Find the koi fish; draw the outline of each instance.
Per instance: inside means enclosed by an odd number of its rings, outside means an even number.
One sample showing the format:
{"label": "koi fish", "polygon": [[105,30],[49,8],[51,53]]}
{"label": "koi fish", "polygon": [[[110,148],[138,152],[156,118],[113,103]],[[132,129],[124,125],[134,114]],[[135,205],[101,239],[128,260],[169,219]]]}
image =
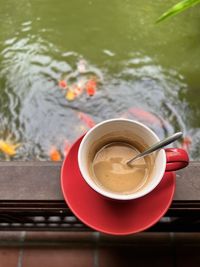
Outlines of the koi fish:
{"label": "koi fish", "polygon": [[63,153],[65,157],[66,157],[71,147],[71,143],[67,140],[65,140],[64,143],[64,149]]}
{"label": "koi fish", "polygon": [[188,152],[190,147],[192,143],[192,139],[188,136],[184,137],[182,142],[181,147],[184,149]]}
{"label": "koi fish", "polygon": [[166,134],[169,134],[173,132],[173,128],[168,121],[167,121],[161,117],[155,114],[144,110],[140,108],[135,107],[133,108],[128,109],[128,111],[121,115],[123,116],[121,117],[135,119],[143,123],[152,129],[160,138],[164,138]]}
{"label": "koi fish", "polygon": [[79,112],[78,115],[79,119],[83,121],[87,126],[87,127],[92,128],[95,124],[95,123],[92,118],[88,115],[82,112]]}
{"label": "koi fish", "polygon": [[67,82],[65,80],[61,80],[58,82],[58,86],[62,89],[67,89],[68,85],[67,87]]}
{"label": "koi fish", "polygon": [[83,91],[82,88],[77,85],[74,89],[73,91],[76,98],[77,97],[80,95],[81,95],[82,91]]}
{"label": "koi fish", "polygon": [[129,113],[138,119],[142,121],[145,121],[150,124],[159,125],[161,124],[160,118],[155,115],[154,114],[139,108],[131,108],[128,110],[128,114]]}
{"label": "koi fish", "polygon": [[54,161],[60,161],[62,159],[61,154],[56,148],[57,147],[52,147],[49,154],[51,160]]}
{"label": "koi fish", "polygon": [[85,86],[87,94],[90,96],[93,96],[96,92],[96,90],[97,84],[95,80],[91,79],[92,80],[87,81]]}
{"label": "koi fish", "polygon": [[68,101],[73,101],[74,100],[76,96],[74,91],[71,89],[69,89],[66,94],[66,96],[65,96]]}
{"label": "koi fish", "polygon": [[5,154],[9,156],[14,156],[16,153],[16,149],[21,145],[19,144],[11,144],[3,140],[0,140],[0,151],[1,151]]}

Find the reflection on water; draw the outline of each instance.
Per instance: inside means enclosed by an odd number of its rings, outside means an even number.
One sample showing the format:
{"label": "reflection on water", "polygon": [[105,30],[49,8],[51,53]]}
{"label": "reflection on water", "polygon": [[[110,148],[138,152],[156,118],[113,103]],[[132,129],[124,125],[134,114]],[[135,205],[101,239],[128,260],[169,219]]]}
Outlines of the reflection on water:
{"label": "reflection on water", "polygon": [[[182,130],[192,141],[190,148],[190,154],[193,159],[200,159],[200,153],[198,148],[200,144],[200,102],[197,89],[200,83],[199,72],[200,65],[199,60],[200,51],[199,40],[200,31],[197,27],[199,18],[196,8],[185,15],[190,17],[185,21],[184,15],[158,26],[154,25],[155,20],[167,6],[161,1],[149,1],[148,7],[144,1],[125,1],[113,0],[108,3],[104,0],[98,2],[92,1],[59,1],[56,5],[54,0],[44,1],[28,1],[20,0],[13,12],[14,0],[0,0],[1,5],[0,18],[1,29],[0,42],[0,139],[10,138],[13,142],[22,144],[13,160],[29,160],[34,159],[47,160],[52,147],[56,147],[63,155],[71,143],[88,129],[93,122],[97,123],[103,120],[115,117],[125,117],[139,120],[148,125],[162,138],[176,131]],[[87,75],[92,75],[98,77],[97,93],[91,97],[86,94],[82,94],[73,101],[68,101],[58,86],[58,81],[70,77],[69,83],[77,83],[86,74],[81,74],[77,69],[77,65],[82,59],[87,63]],[[167,4],[171,5],[175,1],[170,0]],[[0,158],[4,160],[4,154],[0,154]]]}

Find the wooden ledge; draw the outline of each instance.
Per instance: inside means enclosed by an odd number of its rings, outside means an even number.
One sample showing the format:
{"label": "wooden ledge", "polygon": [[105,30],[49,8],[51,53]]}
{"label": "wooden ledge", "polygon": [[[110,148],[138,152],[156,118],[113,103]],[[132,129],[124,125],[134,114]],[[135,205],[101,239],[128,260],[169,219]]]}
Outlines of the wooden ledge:
{"label": "wooden ledge", "polygon": [[[60,185],[60,173],[62,162],[31,161],[25,162],[21,162],[14,161],[10,162],[0,162],[0,201],[54,201],[63,201],[63,198]],[[176,189],[174,200],[177,201],[200,201],[200,162],[192,161],[188,167],[177,172],[177,176]]]}

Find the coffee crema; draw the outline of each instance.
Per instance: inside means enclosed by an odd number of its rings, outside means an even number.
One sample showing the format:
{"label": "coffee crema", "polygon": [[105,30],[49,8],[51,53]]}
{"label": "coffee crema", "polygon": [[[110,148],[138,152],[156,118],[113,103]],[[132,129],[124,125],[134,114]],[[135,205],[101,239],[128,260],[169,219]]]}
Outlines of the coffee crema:
{"label": "coffee crema", "polygon": [[110,192],[120,194],[130,194],[135,192],[139,190],[144,187],[147,182],[151,172],[151,156],[139,159],[133,163],[132,168],[125,163],[140,152],[133,144],[129,144],[125,142],[111,142],[111,143],[104,145],[95,155],[92,162],[92,177],[95,183],[103,189]]}

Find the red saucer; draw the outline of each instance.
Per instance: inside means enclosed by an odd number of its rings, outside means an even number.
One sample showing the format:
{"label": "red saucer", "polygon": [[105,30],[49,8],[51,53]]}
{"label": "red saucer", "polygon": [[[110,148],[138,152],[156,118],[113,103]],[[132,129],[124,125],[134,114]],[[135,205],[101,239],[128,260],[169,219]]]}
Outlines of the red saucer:
{"label": "red saucer", "polygon": [[63,195],[68,206],[78,219],[88,226],[96,230],[107,234],[118,235],[124,235],[136,233],[144,230],[155,224],[167,211],[172,201],[175,189],[175,173],[171,172],[166,172],[160,183],[152,192],[145,196],[131,201],[120,202],[107,199],[102,197],[92,189],[87,184],[82,177],[78,167],[77,156],[78,150],[82,137],[75,142],[64,161],[61,172],[61,184]]}

